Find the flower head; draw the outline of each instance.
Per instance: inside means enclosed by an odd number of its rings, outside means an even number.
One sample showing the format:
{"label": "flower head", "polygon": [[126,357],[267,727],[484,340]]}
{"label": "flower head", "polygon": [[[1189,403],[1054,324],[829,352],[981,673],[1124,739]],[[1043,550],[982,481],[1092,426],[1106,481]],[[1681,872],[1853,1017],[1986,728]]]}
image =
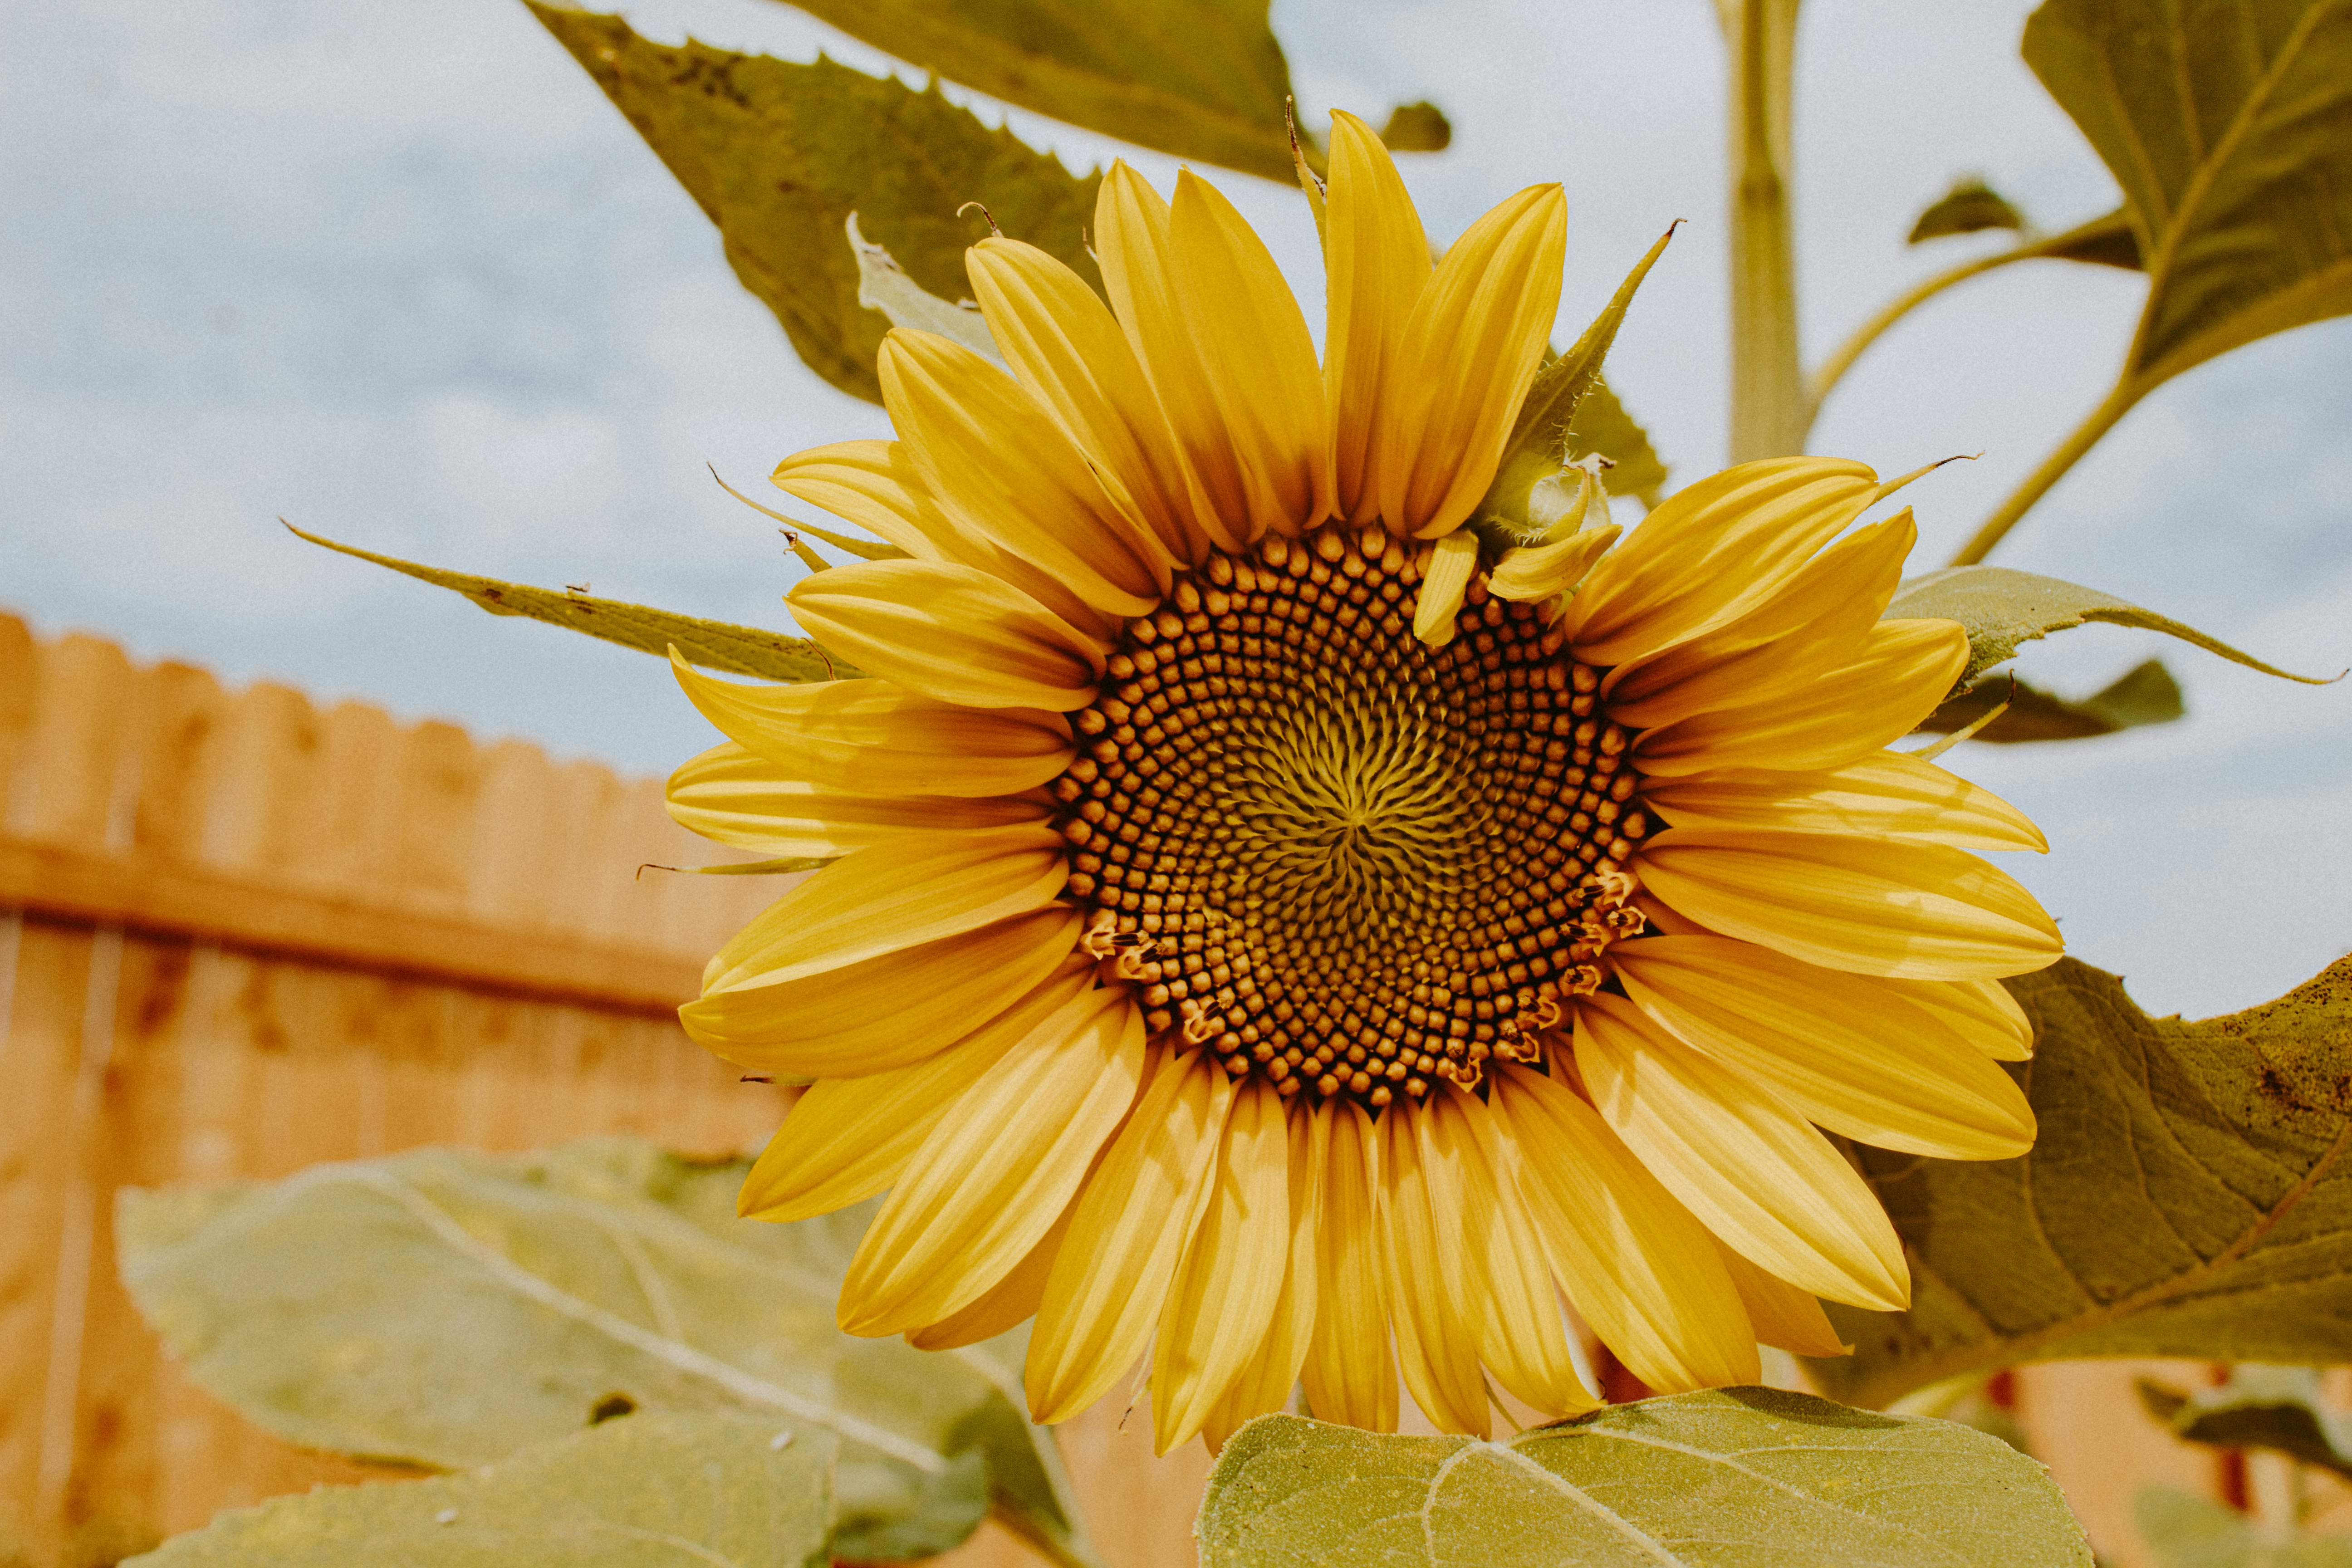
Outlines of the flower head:
{"label": "flower head", "polygon": [[1746,465],[1685,488],[1620,543],[1590,485],[1555,538],[1490,563],[1465,524],[1488,489],[1543,353],[1560,282],[1564,206],[1557,186],[1527,189],[1480,219],[1436,265],[1394,169],[1369,129],[1339,115],[1333,136],[1325,360],[1262,245],[1212,187],[1184,174],[1170,205],[1123,166],[1104,180],[1096,236],[1108,303],[1042,251],[997,238],[971,249],[972,286],[1008,369],[938,337],[893,331],[879,367],[897,442],[850,442],[788,458],[777,483],[900,546],[908,556],[814,574],[790,595],[802,625],[870,678],[772,689],[678,675],[729,742],[678,771],[672,810],[698,830],[777,856],[837,856],[718,953],[685,1026],[719,1055],[810,1085],[748,1180],[743,1212],[784,1220],[888,1192],[844,1285],[842,1326],[937,1347],[972,1342],[1034,1317],[1026,1384],[1038,1419],[1064,1419],[1113,1388],[1147,1352],[1159,1443],[1223,1434],[1304,1384],[1318,1415],[1392,1429],[1399,1380],[1441,1427],[1487,1431],[1486,1377],[1546,1415],[1587,1409],[1555,1289],[1641,1380],[1663,1391],[1754,1380],[1759,1341],[1822,1354],[1839,1349],[1816,1297],[1892,1310],[1908,1300],[1903,1251],[1873,1195],[1819,1130],[1943,1158],[2006,1158],[2031,1142],[2032,1114],[1998,1060],[2025,1053],[2025,1020],[1994,981],[2053,961],[2058,933],[2027,893],[1967,849],[2042,846],[2014,809],[1927,763],[1884,749],[1935,707],[1966,661],[1951,622],[1881,620],[1914,533],[1907,513],[1847,531],[1890,489],[1858,463],[1804,458]]}

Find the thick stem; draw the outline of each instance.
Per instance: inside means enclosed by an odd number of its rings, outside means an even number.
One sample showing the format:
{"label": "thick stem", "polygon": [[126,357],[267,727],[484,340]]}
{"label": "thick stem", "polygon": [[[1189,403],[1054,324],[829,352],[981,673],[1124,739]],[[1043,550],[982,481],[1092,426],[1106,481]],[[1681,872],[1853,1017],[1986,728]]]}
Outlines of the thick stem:
{"label": "thick stem", "polygon": [[2146,388],[2121,382],[1986,521],[1948,564],[1954,566],[1975,564],[1982,561],[2034,504],[2135,405]]}
{"label": "thick stem", "polygon": [[1730,454],[1734,462],[1793,454],[1802,446],[1808,407],[1799,351],[1793,235],[1788,189],[1791,157],[1791,78],[1799,0],[1717,0],[1728,68],[1727,116],[1732,348]]}

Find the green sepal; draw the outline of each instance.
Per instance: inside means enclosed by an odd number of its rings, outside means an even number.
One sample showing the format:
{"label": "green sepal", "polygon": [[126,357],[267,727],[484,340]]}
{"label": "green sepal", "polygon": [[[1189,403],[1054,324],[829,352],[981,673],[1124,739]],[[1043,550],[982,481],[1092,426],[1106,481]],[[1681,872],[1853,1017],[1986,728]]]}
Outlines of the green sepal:
{"label": "green sepal", "polygon": [[557,592],[415,563],[348,545],[285,523],[290,531],[310,542],[458,593],[489,614],[529,617],[665,658],[673,645],[688,662],[709,669],[782,682],[802,682],[854,678],[861,672],[831,658],[809,639],[571,592]]}

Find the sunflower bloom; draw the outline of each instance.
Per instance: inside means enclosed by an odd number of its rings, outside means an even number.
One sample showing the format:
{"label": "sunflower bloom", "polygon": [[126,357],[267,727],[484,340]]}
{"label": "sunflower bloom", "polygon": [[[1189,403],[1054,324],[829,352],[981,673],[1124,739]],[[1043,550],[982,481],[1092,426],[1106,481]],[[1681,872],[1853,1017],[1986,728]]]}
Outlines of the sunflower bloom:
{"label": "sunflower bloom", "polygon": [[1665,1392],[1756,1380],[1759,1342],[1836,1354],[1819,1297],[1887,1310],[1908,1300],[1903,1249],[1873,1195],[1823,1132],[1945,1158],[2002,1159],[2031,1143],[2032,1116],[2000,1062],[2025,1055],[2030,1030],[1996,980],[2053,962],[2059,935],[2029,894],[1968,850],[2043,847],[2031,823],[1988,793],[1886,747],[1934,709],[1967,658],[1953,623],[1880,620],[1914,535],[1908,514],[1851,529],[1891,488],[1858,463],[1806,458],[1748,464],[1682,489],[1625,539],[1601,524],[1488,562],[1469,531],[1543,353],[1562,279],[1563,198],[1553,185],[1509,197],[1433,264],[1420,221],[1375,135],[1337,116],[1328,203],[1328,327],[1324,362],[1265,249],[1220,195],[1187,174],[1168,203],[1123,165],[1104,179],[1095,232],[1108,300],[1040,250],[995,237],[971,248],[970,278],[1005,366],[933,335],[894,331],[878,364],[897,440],[842,443],[788,458],[775,482],[907,552],[809,575],[789,596],[800,624],[868,678],[779,689],[677,676],[728,741],[678,770],[671,809],[698,832],[773,856],[835,857],[717,953],[684,1025],[726,1059],[809,1086],[743,1188],[743,1214],[791,1220],[887,1193],[839,1298],[844,1329],[947,1348],[1034,1320],[1025,1380],[1034,1416],[1061,1421],[1146,1369],[1161,1450],[1282,1405],[1300,1380],[1318,1416],[1393,1430],[1402,1387],[1441,1428],[1485,1435],[1493,1385],[1549,1416],[1588,1410],[1560,1297],[1638,1378]]}

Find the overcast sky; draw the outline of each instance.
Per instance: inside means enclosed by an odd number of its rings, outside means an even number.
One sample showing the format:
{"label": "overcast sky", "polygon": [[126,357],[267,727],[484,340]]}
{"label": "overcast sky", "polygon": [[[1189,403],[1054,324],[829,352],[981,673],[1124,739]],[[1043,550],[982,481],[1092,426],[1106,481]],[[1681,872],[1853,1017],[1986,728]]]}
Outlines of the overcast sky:
{"label": "overcast sky", "polygon": [[[881,411],[831,392],[797,363],[772,317],[732,280],[711,227],[593,86],[516,0],[4,0],[0,22],[0,601],[48,634],[81,627],[242,680],[268,677],[656,773],[710,741],[656,660],[512,619],[290,540],[274,517],[395,554],[747,622],[783,625],[778,596],[797,574],[767,526],[709,485],[704,460],[744,484],[800,447],[886,431]],[[1572,226],[1561,331],[1573,332],[1666,221],[1690,219],[1618,340],[1611,374],[1683,481],[1720,463],[1723,447],[1720,65],[1706,0],[1276,0],[1301,103],[1364,111],[1428,96],[1453,116],[1454,149],[1406,165],[1433,234],[1445,237],[1527,182],[1564,181]],[[2029,676],[2081,693],[2160,651],[2188,691],[2187,722],[2064,747],[1963,746],[1946,761],[2023,805],[2050,832],[2053,855],[2006,860],[2058,913],[2076,954],[2123,973],[2150,1010],[2210,1014],[2268,998],[2352,946],[2352,688],[2291,688],[2147,635],[2095,626],[2027,650]],[[2291,668],[2334,672],[2352,658],[2352,323],[2329,322],[2244,351],[2158,393],[2028,520],[1997,560],[2089,583],[2185,619]],[[1984,242],[1905,248],[1910,218],[1958,173],[1979,172],[2051,227],[2106,209],[2113,183],[2016,58],[2022,0],[1812,0],[1801,42],[1798,194],[1807,354],[1817,358],[1885,295]],[[1955,291],[1895,332],[1848,379],[1813,444],[1895,472],[1957,451],[1986,453],[1916,488],[1924,565],[1935,565],[2104,389],[2132,327],[2141,282],[2106,269],[2037,263]],[[650,35],[886,69],[888,62],[767,0],[659,0],[628,13]],[[1220,174],[1311,302],[1321,295],[1311,225],[1294,192]],[[1110,143],[1016,112],[1014,129],[1080,169],[1118,152]],[[1165,189],[1171,162],[1135,159]]]}

